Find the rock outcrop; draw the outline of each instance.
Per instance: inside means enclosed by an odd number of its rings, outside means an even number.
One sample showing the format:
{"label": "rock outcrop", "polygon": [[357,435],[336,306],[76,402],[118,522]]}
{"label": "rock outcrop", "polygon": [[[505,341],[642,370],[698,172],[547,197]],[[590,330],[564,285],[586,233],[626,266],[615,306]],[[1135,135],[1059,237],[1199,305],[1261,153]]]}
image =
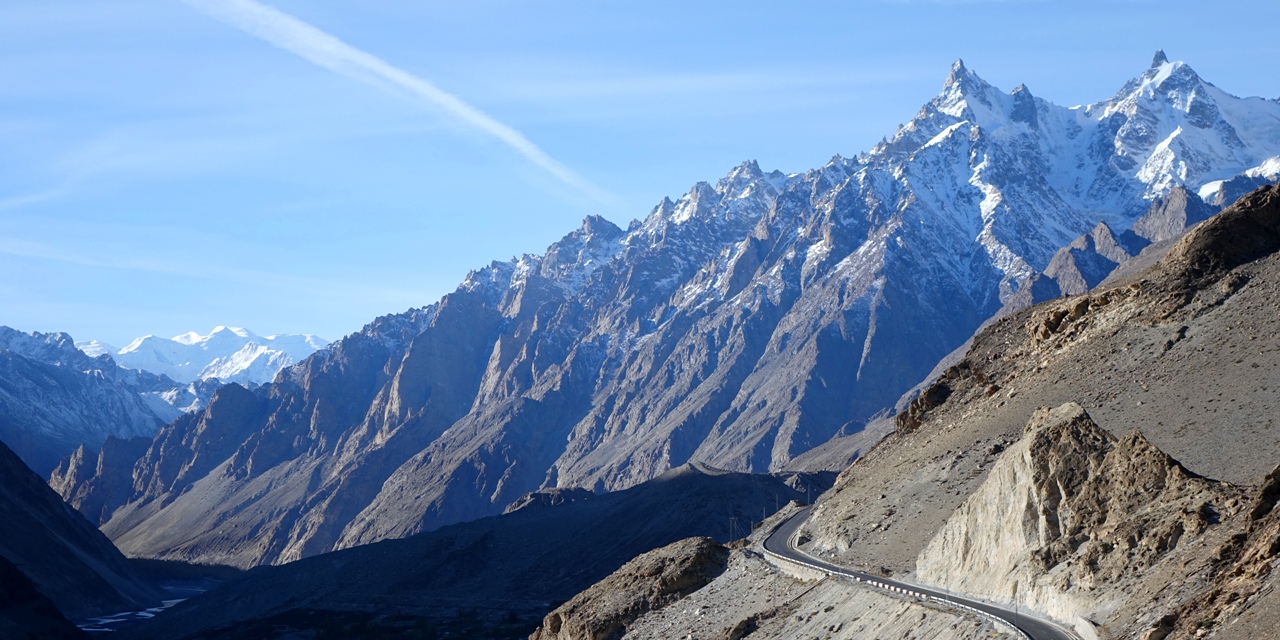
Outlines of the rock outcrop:
{"label": "rock outcrop", "polygon": [[1261,637],[1276,630],[1274,601],[1276,580],[1275,572],[1277,559],[1280,555],[1280,510],[1275,509],[1280,498],[1280,467],[1270,473],[1256,491],[1245,512],[1248,518],[1242,529],[1216,549],[1211,569],[1212,583],[1191,602],[1168,608],[1144,636],[1144,640],[1199,637],[1215,631],[1219,637]]}
{"label": "rock outcrop", "polygon": [[676,601],[704,586],[725,571],[729,554],[728,549],[707,538],[689,538],[638,556],[606,578],[576,596],[547,615],[541,627],[530,636],[530,640],[618,640],[624,636],[628,626],[641,616]]}
{"label": "rock outcrop", "polygon": [[1189,192],[1185,187],[1180,186],[1172,189],[1163,197],[1154,202],[1148,212],[1134,223],[1129,233],[1144,242],[1153,244],[1177,239],[1188,229],[1217,213],[1222,207],[1233,203],[1248,192],[1240,193],[1230,201],[1214,206],[1207,204],[1195,194]]}
{"label": "rock outcrop", "polygon": [[1132,254],[1119,243],[1111,229],[1104,223],[1100,223],[1092,231],[1078,238],[1056,253],[1043,274],[1056,284],[1059,295],[1078,295],[1091,290],[1103,281],[1121,264],[1132,258]]}
{"label": "rock outcrop", "polygon": [[1131,593],[1141,598],[1159,586],[1139,583],[1163,578],[1156,564],[1186,561],[1186,554],[1176,554],[1180,548],[1197,547],[1207,530],[1244,509],[1242,490],[1194,475],[1150,443],[1139,431],[1132,431],[1118,440],[1097,425],[1079,405],[1070,402],[1055,409],[1041,409],[1033,415],[1022,438],[1003,452],[983,483],[949,518],[916,560],[918,581],[1013,606],[1018,604],[1076,624],[1077,632],[1091,637],[1096,633],[1089,619],[1102,619],[1124,606]]}

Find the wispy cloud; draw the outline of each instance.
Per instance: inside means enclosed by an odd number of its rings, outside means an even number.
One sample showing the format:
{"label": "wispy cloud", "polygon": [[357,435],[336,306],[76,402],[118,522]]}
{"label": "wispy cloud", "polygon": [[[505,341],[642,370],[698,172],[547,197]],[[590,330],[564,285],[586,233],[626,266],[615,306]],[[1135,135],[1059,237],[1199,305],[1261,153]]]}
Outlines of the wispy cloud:
{"label": "wispy cloud", "polygon": [[1034,4],[1047,2],[1050,0],[879,0],[883,4],[892,4],[909,5],[913,4],[924,5],[966,5],[989,4]]}
{"label": "wispy cloud", "polygon": [[187,4],[278,47],[296,54],[317,65],[343,75],[369,84],[394,86],[443,111],[472,128],[504,143],[535,165],[548,172],[569,186],[602,203],[613,204],[617,199],[552,157],[518,131],[429,82],[351,45],[299,19],[253,0],[182,0]]}
{"label": "wispy cloud", "polygon": [[65,189],[56,189],[47,191],[25,195],[5,197],[0,197],[0,211],[21,208],[31,204],[35,204],[55,199],[65,194]]}

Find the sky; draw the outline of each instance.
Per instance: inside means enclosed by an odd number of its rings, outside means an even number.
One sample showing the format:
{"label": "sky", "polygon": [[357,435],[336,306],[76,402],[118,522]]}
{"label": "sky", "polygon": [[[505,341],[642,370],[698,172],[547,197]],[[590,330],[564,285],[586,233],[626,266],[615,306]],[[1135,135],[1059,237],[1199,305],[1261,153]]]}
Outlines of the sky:
{"label": "sky", "polygon": [[59,331],[120,346],[143,334],[170,336],[226,325],[246,327],[260,334],[309,333],[336,340],[377,317],[429,304],[454,289],[472,268],[545,248],[595,213],[624,226],[667,196],[677,198],[699,180],[714,181],[745,160],[756,159],[763,169],[797,173],[871,148],[938,92],[955,58],[1006,92],[1024,82],[1035,95],[1066,106],[1103,100],[1148,67],[1158,47],[1233,95],[1280,96],[1280,42],[1271,30],[1280,20],[1280,2],[1082,1],[609,2],[568,0],[314,2],[301,0],[5,0],[0,3],[0,270],[0,323],[26,331]]}

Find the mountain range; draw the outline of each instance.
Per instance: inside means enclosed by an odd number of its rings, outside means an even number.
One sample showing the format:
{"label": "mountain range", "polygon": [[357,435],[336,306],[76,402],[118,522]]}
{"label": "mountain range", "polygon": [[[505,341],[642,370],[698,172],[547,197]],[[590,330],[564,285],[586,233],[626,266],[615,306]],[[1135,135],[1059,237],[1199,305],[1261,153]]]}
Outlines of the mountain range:
{"label": "mountain range", "polygon": [[1068,109],[1035,97],[1024,85],[1004,94],[957,61],[938,94],[892,136],[871,150],[801,174],[767,173],[748,161],[714,184],[699,183],[677,201],[665,200],[625,230],[594,216],[539,255],[528,255],[478,270],[436,304],[381,318],[280,373],[272,383],[251,390],[229,383],[203,409],[166,425],[129,469],[98,472],[132,480],[109,500],[65,486],[69,500],[98,500],[108,533],[128,554],[247,566],[280,563],[498,513],[521,494],[544,487],[624,489],[691,461],[738,471],[777,471],[834,437],[855,436],[891,411],[900,398],[992,317],[1099,282],[1114,267],[1220,207],[1199,197],[1263,176],[1280,153],[1280,102],[1231,96],[1159,52],[1150,67],[1103,102]]}
{"label": "mountain range", "polygon": [[327,345],[327,341],[310,334],[259,336],[244,328],[217,326],[206,336],[191,331],[168,340],[151,335],[138,338],[120,350],[95,340],[75,344],[89,356],[110,355],[119,366],[130,369],[138,369],[165,376],[180,382],[216,379],[222,382],[235,382],[245,385],[265,384],[271,381],[280,370],[302,360]]}
{"label": "mountain range", "polygon": [[[1258,190],[1170,243],[1143,250],[1150,264],[1115,274],[1089,292],[1054,299],[1001,316],[976,334],[969,349],[891,421],[895,430],[841,473],[810,509],[800,509],[810,483],[824,489],[834,474],[769,477],[726,472],[693,462],[629,489],[599,495],[582,488],[547,488],[520,498],[505,514],[252,571],[119,634],[124,638],[457,637],[565,640],[702,638],[724,640],[1020,637],[1009,623],[1031,630],[1031,638],[1148,639],[1273,638],[1278,617],[1275,562],[1280,545],[1280,433],[1275,422],[1280,366],[1280,316],[1274,313],[1280,282],[1280,185]],[[769,556],[760,544],[796,513],[809,517],[787,544],[828,562],[865,572],[860,583]],[[934,601],[868,584],[878,576],[939,589]],[[958,595],[1005,607],[1008,624],[952,605]],[[724,540],[745,534],[725,545],[697,536],[652,549],[681,532]],[[1058,635],[1024,623],[1047,617],[1060,626]]]}

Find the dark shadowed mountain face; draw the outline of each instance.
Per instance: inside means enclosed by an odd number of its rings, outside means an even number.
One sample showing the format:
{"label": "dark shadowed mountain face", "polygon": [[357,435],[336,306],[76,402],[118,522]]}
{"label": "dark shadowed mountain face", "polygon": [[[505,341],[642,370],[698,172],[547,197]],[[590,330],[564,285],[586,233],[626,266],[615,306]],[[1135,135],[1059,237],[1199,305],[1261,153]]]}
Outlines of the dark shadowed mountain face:
{"label": "dark shadowed mountain face", "polygon": [[90,357],[75,347],[72,338],[64,333],[26,333],[0,326],[0,439],[12,449],[36,472],[45,477],[67,456],[83,445],[96,450],[109,437],[123,438],[154,435],[162,424],[182,414],[181,408],[207,400],[210,384],[195,385],[179,384],[165,377],[141,371],[120,369],[108,356]]}
{"label": "dark shadowed mountain face", "polygon": [[152,606],[159,602],[161,593],[138,577],[123,556],[102,533],[62,500],[9,449],[0,442],[0,555],[24,574],[67,616],[73,618]]}
{"label": "dark shadowed mountain face", "polygon": [[9,561],[0,556],[0,636],[8,640],[52,640],[89,638],[87,634],[68,621],[52,602],[40,592],[34,583]]}
{"label": "dark shadowed mountain face", "polygon": [[[327,554],[277,567],[262,567],[122,633],[129,638],[246,638],[265,628],[264,637],[281,637],[289,631],[314,631],[338,624],[328,612],[346,611],[365,621],[370,637],[394,637],[395,629],[421,630],[429,626],[458,627],[458,610],[468,610],[481,621],[523,620],[513,636],[526,637],[549,610],[642,553],[690,536],[705,536],[724,541],[745,536],[755,524],[791,500],[804,499],[806,492],[787,485],[784,478],[725,472],[698,465],[686,465],[630,489],[607,494],[584,496],[551,507],[539,499],[523,500],[524,506],[504,515],[446,527],[436,531]],[[832,475],[814,485],[815,494],[830,486]],[[476,630],[461,637],[489,637]]]}
{"label": "dark shadowed mountain face", "polygon": [[[435,305],[380,319],[282,374],[275,383],[255,392],[226,386],[203,412],[166,426],[131,472],[126,502],[108,501],[106,531],[130,554],[249,566],[287,561],[492,514],[522,494],[540,487],[626,488],[691,460],[742,471],[775,470],[834,436],[859,432],[1048,268],[1057,250],[1106,222],[1085,252],[1099,255],[1171,188],[1239,175],[1280,152],[1280,103],[1232,97],[1203,81],[1184,63],[1158,62],[1109,100],[1070,110],[1033,97],[1024,86],[1006,95],[957,62],[940,93],[890,139],[854,159],[836,158],[817,170],[786,176],[746,162],[715,184],[700,183],[676,202],[667,200],[624,230],[594,216],[545,252],[482,268]],[[1087,286],[1096,279],[1095,267],[1076,260],[1076,278]]]}

